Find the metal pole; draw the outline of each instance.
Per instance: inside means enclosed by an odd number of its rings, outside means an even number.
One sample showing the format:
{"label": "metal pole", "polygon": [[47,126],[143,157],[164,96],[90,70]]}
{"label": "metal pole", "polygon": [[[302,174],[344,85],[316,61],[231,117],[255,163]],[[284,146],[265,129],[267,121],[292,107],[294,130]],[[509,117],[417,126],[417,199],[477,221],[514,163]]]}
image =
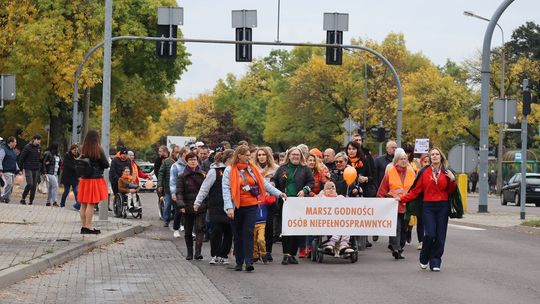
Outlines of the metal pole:
{"label": "metal pole", "polygon": [[364,60],[364,76],[365,80],[364,97],[364,102],[363,109],[364,107],[363,114],[363,127],[367,132],[367,107],[368,101],[367,103],[368,95],[368,87],[367,68],[367,64]]}
{"label": "metal pole", "polygon": [[489,92],[490,70],[490,53],[491,41],[494,29],[500,17],[505,10],[515,0],[505,0],[497,9],[490,20],[484,36],[482,57],[481,78],[481,104],[480,141],[479,153],[480,155],[479,178],[479,193],[480,191],[479,200],[478,212],[488,212],[488,175],[488,138],[489,116]]}
{"label": "metal pole", "polygon": [[[113,5],[112,0],[105,0],[105,27],[103,74],[103,83],[102,106],[102,124],[101,145],[107,157],[109,156],[110,134],[110,102],[111,70],[112,36],[112,17]],[[108,200],[100,201],[99,216],[99,220],[106,221],[108,218]]]}
{"label": "metal pole", "polygon": [[[497,194],[500,195],[503,182],[503,177],[502,175],[503,171],[502,167],[503,153],[504,131],[506,124],[502,122],[499,126],[498,142],[497,165]],[[501,68],[501,76],[500,99],[505,100],[505,109],[506,107],[506,103],[504,82],[505,74],[505,51],[504,32],[501,26],[497,22],[497,25],[501,32],[502,38],[502,42],[501,55],[502,59]],[[505,111],[505,120],[506,118],[506,110]]]}
{"label": "metal pole", "polygon": [[280,0],[278,0],[278,6],[277,23],[277,38],[276,42],[280,42],[279,33],[280,35]]}
{"label": "metal pole", "polygon": [[[522,143],[521,152],[522,157],[521,162],[521,176],[520,197],[520,219],[525,220],[526,193],[526,177],[527,155],[527,126],[528,116],[524,114],[522,118],[521,129],[522,129],[521,134],[521,139]],[[523,90],[528,92],[528,83],[529,83],[528,79],[523,79]]]}

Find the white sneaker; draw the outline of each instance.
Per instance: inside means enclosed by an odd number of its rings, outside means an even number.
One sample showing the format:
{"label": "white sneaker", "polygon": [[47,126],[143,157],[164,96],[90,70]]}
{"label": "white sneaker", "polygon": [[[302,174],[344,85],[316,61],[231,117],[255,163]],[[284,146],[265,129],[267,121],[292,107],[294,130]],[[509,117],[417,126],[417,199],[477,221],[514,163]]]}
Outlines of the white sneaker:
{"label": "white sneaker", "polygon": [[217,257],[212,257],[210,261],[209,260],[209,264],[214,265],[218,263],[219,263],[219,258]]}
{"label": "white sneaker", "polygon": [[433,267],[431,270],[435,272],[439,272],[440,270],[440,268],[438,267]]}
{"label": "white sneaker", "polygon": [[184,227],[182,224],[180,227],[180,231],[184,231]]}
{"label": "white sneaker", "polygon": [[417,247],[417,250],[421,250],[422,248],[423,243],[421,242],[420,241]]}
{"label": "white sneaker", "polygon": [[178,230],[174,230],[173,235],[174,238],[179,238],[180,236],[180,231]]}
{"label": "white sneaker", "polygon": [[424,264],[420,263],[420,268],[423,269],[427,269],[428,265],[429,264]]}
{"label": "white sneaker", "polygon": [[229,265],[230,264],[228,260],[228,258],[222,258],[221,261],[222,264],[225,265]]}

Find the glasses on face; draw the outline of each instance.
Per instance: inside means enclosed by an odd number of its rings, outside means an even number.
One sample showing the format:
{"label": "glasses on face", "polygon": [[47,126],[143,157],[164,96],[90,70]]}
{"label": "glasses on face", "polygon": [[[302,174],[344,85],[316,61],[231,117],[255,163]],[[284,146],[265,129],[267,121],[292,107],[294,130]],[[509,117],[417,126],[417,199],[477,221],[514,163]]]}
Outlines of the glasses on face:
{"label": "glasses on face", "polygon": [[343,160],[335,160],[334,162],[338,164],[345,163],[345,161]]}

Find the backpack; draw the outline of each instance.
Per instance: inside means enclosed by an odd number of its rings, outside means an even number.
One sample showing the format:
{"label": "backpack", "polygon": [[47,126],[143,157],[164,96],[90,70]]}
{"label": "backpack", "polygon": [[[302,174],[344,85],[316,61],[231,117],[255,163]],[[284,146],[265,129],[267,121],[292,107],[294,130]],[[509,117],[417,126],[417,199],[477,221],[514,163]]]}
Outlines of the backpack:
{"label": "backpack", "polygon": [[74,167],[77,175],[78,177],[87,178],[92,176],[94,172],[94,168],[93,168],[89,158],[83,158],[81,157],[74,160]]}

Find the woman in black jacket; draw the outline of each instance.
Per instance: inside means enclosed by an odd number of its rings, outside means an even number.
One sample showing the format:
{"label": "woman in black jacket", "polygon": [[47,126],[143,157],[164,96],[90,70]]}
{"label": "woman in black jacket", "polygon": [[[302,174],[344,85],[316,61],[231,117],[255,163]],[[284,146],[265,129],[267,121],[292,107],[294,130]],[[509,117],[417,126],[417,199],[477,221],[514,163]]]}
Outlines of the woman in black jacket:
{"label": "woman in black jacket", "polygon": [[[302,151],[297,147],[293,147],[288,150],[286,155],[285,164],[279,167],[271,180],[276,185],[274,186],[289,197],[301,197],[308,196],[314,185],[314,180],[311,169],[306,166],[306,162]],[[301,242],[305,242],[305,236],[282,236],[283,251],[284,255],[282,262],[283,265],[292,264],[299,264],[295,257]]]}
{"label": "woman in black jacket", "polygon": [[198,211],[200,207],[205,205],[205,198],[207,201],[209,220],[213,227],[210,238],[211,256],[210,264],[229,264],[228,255],[232,245],[232,227],[231,222],[224,210],[224,204],[222,187],[223,173],[227,166],[231,165],[234,152],[231,148],[222,152],[218,152],[215,157],[215,163],[211,165],[210,169],[201,187],[194,203],[194,210]]}
{"label": "woman in black jacket", "polygon": [[58,153],[58,145],[54,143],[49,146],[49,148],[45,151],[43,159],[43,171],[45,171],[41,173],[46,175],[48,180],[48,188],[46,206],[51,206],[51,202],[55,207],[59,207],[56,201],[58,190],[58,176],[60,171],[61,163],[61,159]]}
{"label": "woman in black jacket", "polygon": [[375,183],[375,171],[373,159],[371,157],[357,142],[351,141],[346,145],[345,151],[349,159],[348,164],[355,168],[357,172],[358,176],[357,181],[362,189],[363,195],[365,197],[375,197],[377,190]]}
{"label": "woman in black jacket", "polygon": [[81,158],[89,158],[92,170],[92,174],[87,177],[80,177],[77,199],[81,204],[80,212],[82,225],[81,234],[99,234],[101,230],[93,229],[92,225],[92,221],[94,213],[94,206],[101,201],[108,199],[108,189],[103,175],[104,169],[109,168],[109,163],[108,159],[100,145],[99,133],[95,130],[89,130],[85,137],[81,151]]}
{"label": "woman in black jacket", "polygon": [[79,156],[79,152],[77,144],[72,144],[69,149],[65,156],[63,161],[61,181],[64,187],[64,191],[61,198],[60,207],[65,207],[65,203],[71,188],[74,193],[75,197],[75,205],[73,206],[76,210],[80,209],[80,205],[77,200],[78,189],[78,185],[79,181],[75,169],[74,165],[75,159]]}
{"label": "woman in black jacket", "polygon": [[[194,203],[200,188],[205,178],[205,176],[199,166],[198,157],[194,152],[189,152],[185,157],[187,164],[183,174],[179,175],[177,179],[176,190],[176,208],[182,213],[185,220],[184,227],[185,227],[184,236],[187,249],[187,254],[186,259],[191,261],[194,257],[197,261],[203,259],[201,252],[204,234],[203,230],[205,222],[206,206],[201,206],[195,212]],[[193,242],[192,233],[195,224],[195,257],[193,254]]]}

